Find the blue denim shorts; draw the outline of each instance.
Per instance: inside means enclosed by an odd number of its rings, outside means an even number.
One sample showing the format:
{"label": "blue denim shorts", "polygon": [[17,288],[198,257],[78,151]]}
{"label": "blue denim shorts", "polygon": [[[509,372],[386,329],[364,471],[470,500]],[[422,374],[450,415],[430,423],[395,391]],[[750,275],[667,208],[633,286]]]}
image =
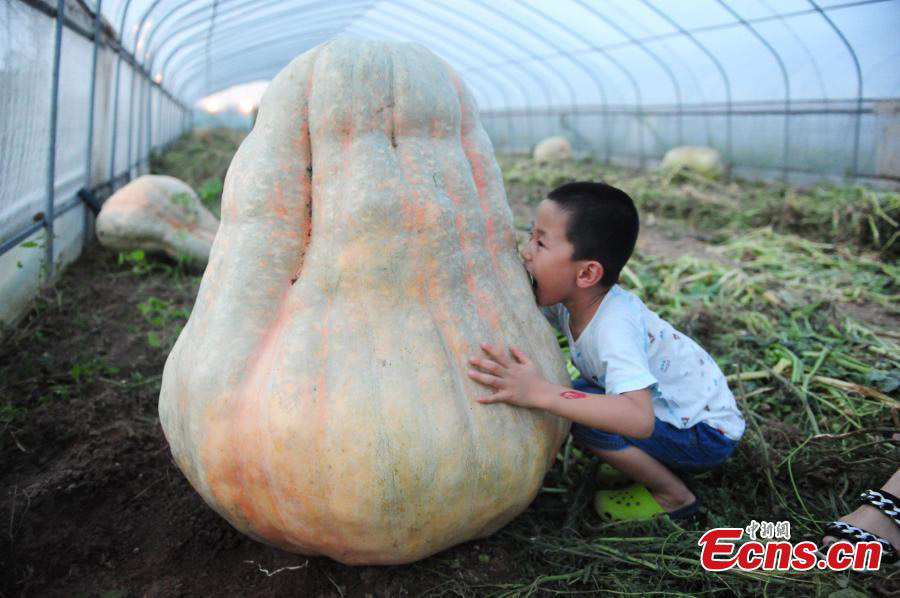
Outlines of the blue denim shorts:
{"label": "blue denim shorts", "polygon": [[[581,444],[589,448],[607,451],[618,451],[630,446],[636,446],[671,468],[682,471],[696,473],[710,470],[724,462],[735,449],[736,443],[714,428],[702,422],[688,429],[680,429],[668,423],[656,418],[653,434],[648,438],[639,439],[606,432],[576,423],[572,425],[572,436]],[[573,382],[573,388],[585,392],[595,394],[604,394],[603,390],[580,379]]]}

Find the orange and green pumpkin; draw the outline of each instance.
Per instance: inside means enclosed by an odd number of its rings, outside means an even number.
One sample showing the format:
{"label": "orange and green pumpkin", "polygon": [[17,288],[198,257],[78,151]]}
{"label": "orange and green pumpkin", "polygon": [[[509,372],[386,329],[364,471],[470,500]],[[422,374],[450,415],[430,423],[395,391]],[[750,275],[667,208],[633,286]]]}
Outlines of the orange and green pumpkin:
{"label": "orange and green pumpkin", "polygon": [[460,542],[490,534],[522,511],[533,499],[567,431],[569,423],[539,411],[475,402],[488,390],[467,378],[468,360],[482,341],[522,347],[557,384],[569,380],[552,331],[537,310],[527,277],[518,258],[500,173],[469,91],[452,70],[422,46],[341,39],[319,46],[295,59],[272,82],[261,103],[257,123],[234,157],[225,182],[221,223],[192,314],[167,360],[159,403],[160,419],[176,462],[205,501],[235,527],[261,541],[304,554],[323,554],[346,563],[390,564],[414,561]]}

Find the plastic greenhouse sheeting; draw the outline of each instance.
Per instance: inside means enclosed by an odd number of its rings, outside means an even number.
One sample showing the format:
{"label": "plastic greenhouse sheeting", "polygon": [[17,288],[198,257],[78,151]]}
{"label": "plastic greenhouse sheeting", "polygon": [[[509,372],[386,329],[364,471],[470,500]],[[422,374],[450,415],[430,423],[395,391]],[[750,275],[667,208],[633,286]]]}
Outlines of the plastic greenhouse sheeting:
{"label": "plastic greenhouse sheeting", "polygon": [[[471,87],[496,150],[526,152],[545,135],[568,136],[576,153],[632,166],[653,167],[671,146],[708,145],[720,150],[735,175],[802,182],[844,177],[893,184],[899,181],[900,81],[900,0],[557,0],[103,0],[5,0],[0,6],[0,63],[2,67],[0,134],[0,238],[2,275],[35,285],[41,247],[22,248],[23,232],[37,234],[41,223],[54,230],[53,261],[72,259],[89,222],[74,192],[107,183],[106,192],[145,169],[150,151],[174,139],[189,123],[189,110],[200,98],[233,85],[271,78],[293,58],[319,43],[341,36],[421,43],[451,64]],[[55,152],[50,160],[52,91],[57,9],[64,5]],[[95,79],[92,75],[94,13],[103,17]],[[93,80],[94,110],[89,106]],[[54,209],[46,208],[52,191]]]}

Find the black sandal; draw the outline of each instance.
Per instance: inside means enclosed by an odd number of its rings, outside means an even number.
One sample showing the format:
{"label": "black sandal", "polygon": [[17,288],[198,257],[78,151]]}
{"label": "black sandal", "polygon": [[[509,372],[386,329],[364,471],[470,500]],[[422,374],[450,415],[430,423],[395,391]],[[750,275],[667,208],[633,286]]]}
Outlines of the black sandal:
{"label": "black sandal", "polygon": [[[894,564],[900,561],[897,549],[888,540],[839,520],[830,522],[825,526],[823,537],[830,536],[849,541],[854,544],[861,541],[872,542],[878,542],[883,546],[881,562],[885,564]],[[859,497],[860,502],[875,507],[900,527],[900,499],[884,490],[866,490]],[[828,550],[823,545],[823,550]]]}

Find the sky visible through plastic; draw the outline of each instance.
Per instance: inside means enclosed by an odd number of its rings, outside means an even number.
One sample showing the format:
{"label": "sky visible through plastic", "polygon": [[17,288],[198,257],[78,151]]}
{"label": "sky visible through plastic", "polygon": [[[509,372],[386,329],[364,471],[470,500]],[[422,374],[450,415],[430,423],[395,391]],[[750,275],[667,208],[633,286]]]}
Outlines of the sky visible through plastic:
{"label": "sky visible through plastic", "polygon": [[[294,57],[337,35],[421,43],[450,63],[466,79],[482,110],[599,105],[682,105],[753,101],[856,99],[861,84],[865,99],[900,96],[900,0],[851,1],[827,0],[558,0],[551,2],[535,0],[212,0],[107,0],[101,5],[104,16],[117,30],[122,22],[126,45],[138,53],[162,84],[189,103],[239,84],[269,80]],[[257,101],[262,84],[228,92],[203,105],[210,108],[245,107]],[[851,50],[860,64],[858,75]]]}

